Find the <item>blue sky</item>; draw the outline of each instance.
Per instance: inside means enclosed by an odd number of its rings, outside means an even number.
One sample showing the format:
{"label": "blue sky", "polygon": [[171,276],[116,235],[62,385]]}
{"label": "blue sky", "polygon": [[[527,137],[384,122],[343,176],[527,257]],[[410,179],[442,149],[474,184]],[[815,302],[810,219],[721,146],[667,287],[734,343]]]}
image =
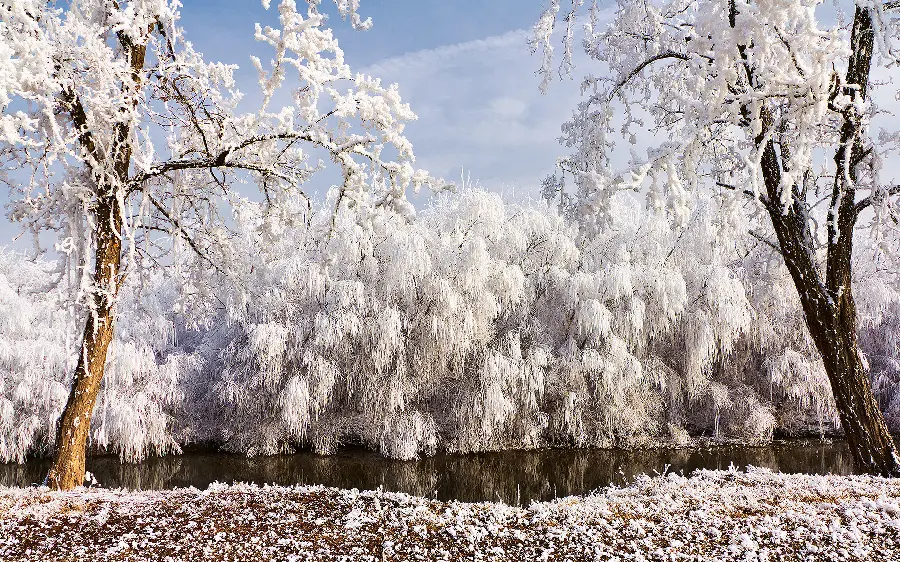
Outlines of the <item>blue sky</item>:
{"label": "blue sky", "polygon": [[[330,20],[352,70],[362,71],[400,85],[402,96],[420,117],[406,131],[416,150],[419,166],[458,184],[463,169],[472,183],[516,197],[537,197],[540,179],[552,171],[556,159],[566,153],[556,140],[561,126],[580,99],[576,80],[557,81],[546,96],[538,92],[539,78],[534,74],[541,62],[528,51],[526,39],[543,6],[541,0],[361,0],[361,14],[373,18],[373,28],[359,33],[335,16]],[[240,89],[249,94],[257,90],[256,75],[247,57],[260,48],[253,38],[254,24],[277,22],[277,0],[267,13],[258,0],[184,0],[181,22],[188,38],[207,60],[238,64],[243,69],[238,75]],[[9,243],[19,229],[6,221],[5,212],[0,220],[0,246]],[[327,0],[321,6],[333,14],[333,4]],[[0,203],[6,203],[9,194],[0,193]]]}
{"label": "blue sky", "polygon": [[[369,31],[357,32],[335,15],[332,0],[323,0],[322,8],[334,15],[331,23],[352,68],[399,84],[402,96],[420,117],[405,131],[415,147],[419,166],[458,184],[464,169],[467,181],[514,198],[537,198],[541,179],[552,172],[557,158],[567,153],[557,142],[561,124],[568,119],[581,98],[577,79],[556,80],[547,95],[539,93],[538,57],[530,54],[525,41],[545,2],[538,0],[361,0],[361,13],[372,18],[374,25]],[[239,88],[250,96],[257,92],[256,74],[248,59],[252,52],[267,54],[253,39],[254,23],[275,24],[278,0],[274,0],[268,13],[258,0],[183,0],[182,22],[187,37],[208,60],[241,65]],[[0,246],[10,244],[19,227],[8,223],[4,212],[0,214]],[[597,70],[597,66],[576,48],[576,77]],[[874,92],[882,108],[897,108],[891,87]],[[639,138],[639,145],[652,144],[652,132]],[[8,201],[8,193],[0,189],[0,207]],[[329,185],[314,185],[309,192],[320,193]],[[891,115],[883,125],[895,126],[898,118]],[[426,197],[420,196],[413,199],[420,206]],[[23,248],[30,244],[20,241],[13,246]],[[335,178],[322,178],[320,183],[331,183]]]}
{"label": "blue sky", "polygon": [[[579,97],[577,83],[571,80],[556,83],[546,96],[538,91],[539,80],[535,73],[541,61],[530,54],[526,43],[528,32],[543,8],[541,0],[496,0],[477,2],[473,0],[361,0],[361,13],[373,19],[372,29],[362,32],[355,31],[336,16],[333,3],[325,0],[321,6],[333,15],[331,25],[352,68],[400,85],[402,95],[420,117],[406,132],[416,149],[419,166],[450,181],[459,181],[462,168],[470,180],[486,188],[536,197],[540,179],[552,171],[556,158],[565,153],[556,140],[561,125],[574,109]],[[209,58],[242,65],[242,90],[254,91],[256,75],[246,58],[256,46],[252,36],[254,22],[268,23],[276,21],[275,0],[267,14],[256,0],[234,1],[190,0],[182,10],[182,21],[188,37]]]}
{"label": "blue sky", "polygon": [[[364,33],[355,32],[332,17],[331,24],[342,44],[350,63],[356,67],[373,64],[379,60],[415,51],[471,41],[505,33],[510,30],[530,28],[543,7],[540,0],[491,0],[487,2],[470,0],[361,0],[361,13],[372,18],[375,27]],[[264,23],[274,22],[277,16],[276,7],[278,0],[274,0],[268,14],[262,9],[258,0],[185,0],[182,10],[182,23],[195,44],[202,47],[209,46],[207,56],[216,52],[240,54],[240,47],[252,44],[253,23],[257,21]],[[321,5],[324,11],[334,14],[335,10],[331,2],[326,1]]]}

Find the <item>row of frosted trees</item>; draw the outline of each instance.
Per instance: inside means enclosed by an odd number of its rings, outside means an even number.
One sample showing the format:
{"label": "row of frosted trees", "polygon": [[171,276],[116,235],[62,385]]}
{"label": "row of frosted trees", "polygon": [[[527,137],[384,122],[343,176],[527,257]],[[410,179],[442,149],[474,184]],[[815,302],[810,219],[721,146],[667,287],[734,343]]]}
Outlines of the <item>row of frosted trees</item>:
{"label": "row of frosted trees", "polygon": [[[365,203],[332,216],[330,204],[307,212],[305,205],[274,215],[247,201],[237,208],[237,259],[227,280],[201,261],[182,256],[171,278],[134,276],[122,293],[120,317],[90,435],[92,448],[114,452],[129,461],[178,451],[184,444],[205,443],[248,454],[270,454],[308,447],[325,454],[345,444],[361,445],[404,460],[441,451],[460,452],[551,446],[626,446],[684,445],[699,439],[763,444],[775,435],[829,432],[839,430],[828,381],[809,337],[792,283],[778,254],[745,232],[762,230],[764,224],[712,197],[696,201],[698,211],[683,225],[624,196],[613,199],[612,221],[587,230],[550,203],[506,203],[497,194],[469,190],[442,196],[415,217]],[[81,317],[64,267],[5,251],[0,258],[0,462],[16,462],[52,451],[55,425],[67,398]],[[874,244],[855,258],[862,343],[877,396],[893,428],[900,427],[900,288],[896,264]]]}

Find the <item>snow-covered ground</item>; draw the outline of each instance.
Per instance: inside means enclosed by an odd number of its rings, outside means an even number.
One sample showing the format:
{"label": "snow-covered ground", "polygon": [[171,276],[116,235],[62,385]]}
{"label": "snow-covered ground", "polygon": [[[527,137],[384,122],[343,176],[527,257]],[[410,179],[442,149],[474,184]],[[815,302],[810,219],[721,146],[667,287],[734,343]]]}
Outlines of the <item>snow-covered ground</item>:
{"label": "snow-covered ground", "polygon": [[442,502],[396,493],[312,487],[261,487],[249,485],[214,485],[204,492],[193,488],[151,492],[87,489],[55,494],[36,488],[0,488],[0,560],[457,560],[900,560],[900,480],[858,476],[820,476],[779,474],[761,468],[748,471],[701,471],[692,476],[641,477],[625,488],[606,488],[586,497],[569,497],[521,508],[493,503]]}

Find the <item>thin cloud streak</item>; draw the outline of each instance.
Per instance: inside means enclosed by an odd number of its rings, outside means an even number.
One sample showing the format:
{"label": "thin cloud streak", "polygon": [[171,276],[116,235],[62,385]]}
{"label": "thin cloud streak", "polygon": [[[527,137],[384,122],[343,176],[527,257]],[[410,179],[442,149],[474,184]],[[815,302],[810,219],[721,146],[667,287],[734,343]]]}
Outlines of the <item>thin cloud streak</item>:
{"label": "thin cloud streak", "polygon": [[419,120],[409,125],[406,132],[416,149],[421,167],[452,180],[458,180],[462,169],[472,182],[484,188],[511,194],[516,197],[538,197],[540,180],[553,171],[557,158],[566,154],[566,149],[559,145],[560,127],[568,118],[580,98],[579,84],[574,80],[557,80],[546,95],[540,94],[537,70],[541,61],[531,54],[527,41],[532,31],[520,29],[492,37],[413,52],[381,61],[363,69],[364,73],[399,84],[401,94],[419,116]]}

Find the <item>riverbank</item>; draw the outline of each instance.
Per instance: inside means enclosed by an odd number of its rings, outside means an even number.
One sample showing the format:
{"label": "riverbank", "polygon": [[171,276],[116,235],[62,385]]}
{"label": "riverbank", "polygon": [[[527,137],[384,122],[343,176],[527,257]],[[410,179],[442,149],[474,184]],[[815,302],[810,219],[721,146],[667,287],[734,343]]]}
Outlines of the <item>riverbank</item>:
{"label": "riverbank", "polygon": [[0,559],[5,560],[454,560],[895,560],[900,559],[900,480],[855,476],[786,475],[763,469],[744,471],[701,471],[688,478],[678,475],[639,478],[627,487],[609,487],[587,497],[569,497],[519,508],[497,503],[444,502],[396,493],[347,491],[333,488],[236,485],[214,485],[203,491],[192,488],[147,492],[87,489],[55,494],[36,488],[0,488]]}

